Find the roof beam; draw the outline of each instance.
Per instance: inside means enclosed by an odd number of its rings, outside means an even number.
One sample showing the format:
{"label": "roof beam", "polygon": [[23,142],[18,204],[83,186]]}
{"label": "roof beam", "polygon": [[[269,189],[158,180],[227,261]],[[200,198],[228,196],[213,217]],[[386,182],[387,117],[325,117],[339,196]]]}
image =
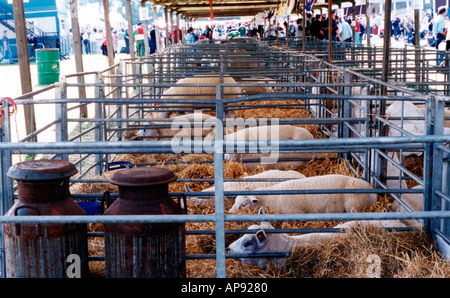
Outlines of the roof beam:
{"label": "roof beam", "polygon": [[[277,7],[281,0],[213,0],[213,10],[214,16],[219,17],[251,16],[264,11],[277,8]],[[151,0],[153,1],[146,0],[146,2],[151,2],[157,5],[159,5],[188,17],[209,17],[210,13],[210,6],[208,0],[183,0],[179,1],[171,0]]]}

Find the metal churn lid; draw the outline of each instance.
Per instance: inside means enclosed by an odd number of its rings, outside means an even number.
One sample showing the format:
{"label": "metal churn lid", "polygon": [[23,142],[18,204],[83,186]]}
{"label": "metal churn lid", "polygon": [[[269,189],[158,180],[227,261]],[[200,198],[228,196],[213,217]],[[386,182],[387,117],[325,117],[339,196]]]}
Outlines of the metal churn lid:
{"label": "metal churn lid", "polygon": [[31,161],[27,161],[18,163],[9,168],[7,175],[9,177],[16,180],[52,180],[69,178],[70,177],[78,172],[74,165],[68,161],[62,160],[35,160]]}
{"label": "metal churn lid", "polygon": [[144,168],[140,168],[124,169],[116,172],[112,175],[110,179],[110,183],[120,186],[147,186],[161,184],[167,184],[178,179],[172,171],[165,169],[161,168],[149,167]]}

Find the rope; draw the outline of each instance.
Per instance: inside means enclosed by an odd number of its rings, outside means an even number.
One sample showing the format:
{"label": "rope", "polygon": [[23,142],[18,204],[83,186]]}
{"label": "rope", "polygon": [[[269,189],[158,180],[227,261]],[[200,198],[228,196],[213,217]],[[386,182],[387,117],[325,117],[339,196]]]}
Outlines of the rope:
{"label": "rope", "polygon": [[[13,111],[9,112],[10,117],[11,116],[17,113],[17,106],[13,99],[9,97],[5,97],[0,100],[0,119],[1,117],[0,124],[0,129],[3,127],[4,123],[4,109],[3,102],[6,100],[8,100]],[[17,138],[19,139],[18,127],[17,122],[17,117],[15,117],[15,123]],[[21,158],[20,149],[19,151],[19,159],[20,163],[22,161]]]}
{"label": "rope", "polygon": [[4,123],[4,115],[3,102],[4,100],[8,100],[10,103],[12,107],[12,111],[8,114],[11,116],[16,113],[17,109],[17,107],[15,103],[12,98],[8,97],[5,97],[1,99],[0,104],[2,106],[0,110],[0,116],[1,120],[0,124],[0,128],[2,128]]}

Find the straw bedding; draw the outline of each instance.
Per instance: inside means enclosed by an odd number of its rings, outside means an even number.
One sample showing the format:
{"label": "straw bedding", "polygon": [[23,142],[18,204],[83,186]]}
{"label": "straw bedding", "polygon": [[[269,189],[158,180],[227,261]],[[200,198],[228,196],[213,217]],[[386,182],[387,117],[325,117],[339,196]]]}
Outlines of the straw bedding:
{"label": "straw bedding", "polygon": [[[382,277],[450,277],[450,267],[438,254],[425,233],[419,230],[396,233],[370,227],[360,227],[350,230],[346,236],[315,249],[299,249],[288,261],[286,267],[279,270],[270,265],[264,270],[233,260],[226,260],[228,277],[364,277],[368,264],[366,260],[368,255],[375,253],[380,255],[383,264]],[[353,175],[348,166],[342,159],[329,158],[316,158],[296,170],[307,176],[334,174]],[[158,166],[173,170],[179,178],[214,178],[214,168],[212,163],[192,164],[166,164],[161,162]],[[213,254],[215,250],[215,235],[186,235],[186,254]],[[199,259],[197,260],[187,260],[187,277],[215,277],[215,259]],[[238,178],[264,171],[262,167],[250,172],[243,164],[228,160],[224,165],[224,178]],[[341,222],[272,222],[274,228],[327,228],[335,226]],[[89,253],[93,256],[100,256],[104,254],[104,245],[102,237],[91,237],[89,241]],[[392,202],[389,196],[378,196],[378,201],[367,210],[367,212],[387,212]],[[188,204],[188,214],[214,214],[214,203],[208,203],[202,206]],[[77,191],[100,193],[106,190],[117,191],[108,183],[94,185],[80,185]],[[93,277],[104,277],[104,262],[90,262],[90,272]],[[186,230],[215,230],[214,223],[186,223]],[[226,230],[246,229],[252,223],[226,222]],[[192,182],[188,184],[194,192],[212,186],[210,182]],[[175,182],[169,185],[170,191],[184,191],[184,184]],[[183,161],[196,159],[210,160],[211,156],[202,155],[200,156],[182,156]],[[236,240],[241,235],[235,234],[226,234],[226,246]],[[103,231],[102,224],[89,224],[89,231]],[[225,198],[225,211],[233,205],[232,198]],[[276,213],[272,209],[265,213]],[[102,178],[107,178],[109,174],[104,174]],[[165,156],[170,160],[171,156]],[[258,210],[252,210],[253,214]]]}
{"label": "straw bedding", "polygon": [[[450,277],[450,265],[442,261],[427,235],[421,229],[408,232],[390,232],[372,227],[357,226],[341,237],[317,248],[300,248],[289,258],[286,266],[280,270],[270,266],[263,270],[243,263],[227,259],[227,277],[364,277],[368,265],[366,256],[377,253],[381,258],[382,268],[381,277]],[[174,172],[179,179],[214,178],[213,154],[128,154],[116,156],[115,161],[129,161],[135,164],[143,164],[152,163],[156,166],[168,169]],[[316,155],[309,163],[294,169],[308,177],[317,175],[336,174],[355,176],[345,161],[336,157],[335,154]],[[237,116],[242,118],[253,117],[305,118],[311,116],[303,109],[288,109],[270,108],[255,110],[239,110]],[[186,254],[213,254],[215,250],[215,235],[186,235]],[[216,276],[215,259],[186,260],[187,270],[187,277],[198,277],[207,278]],[[224,179],[234,179],[256,174],[265,170],[263,166],[251,171],[243,164],[235,161],[224,161]],[[104,191],[117,192],[117,187],[108,183],[83,183],[72,186],[71,193],[103,193]],[[340,222],[272,222],[274,228],[326,228],[335,226]],[[103,237],[89,237],[89,255],[100,256],[104,255]],[[387,212],[392,202],[389,196],[378,196],[378,201],[366,211],[371,212]],[[202,206],[188,204],[188,214],[214,214],[214,203],[208,203]],[[92,277],[104,277],[104,262],[95,261],[90,263],[90,272]],[[215,230],[214,223],[186,223],[186,230]],[[194,191],[200,191],[213,185],[213,182],[188,182],[189,187]],[[246,229],[252,223],[226,222],[226,230]],[[316,138],[324,137],[317,125],[298,125],[304,127],[314,134]],[[184,192],[184,183],[174,182],[169,185],[169,192]],[[226,234],[226,246],[236,240],[241,235],[233,234]],[[104,227],[100,224],[89,224],[89,231],[102,231]],[[233,204],[233,198],[225,198],[225,210],[229,210]],[[106,173],[98,178],[108,179],[111,173]],[[189,163],[170,163],[176,161],[191,162]],[[274,213],[274,210],[264,210],[268,213]],[[252,210],[254,214],[258,210]]]}

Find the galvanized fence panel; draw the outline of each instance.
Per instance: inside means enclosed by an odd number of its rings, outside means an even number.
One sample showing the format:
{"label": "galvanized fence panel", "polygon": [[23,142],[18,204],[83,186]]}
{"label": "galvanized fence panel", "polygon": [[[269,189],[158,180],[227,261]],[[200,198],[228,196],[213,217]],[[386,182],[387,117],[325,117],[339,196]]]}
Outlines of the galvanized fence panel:
{"label": "galvanized fence panel", "polygon": [[[99,183],[108,181],[94,177],[106,171],[116,154],[175,154],[173,141],[163,139],[131,140],[131,131],[146,128],[168,128],[171,123],[152,116],[155,112],[177,105],[174,111],[186,111],[186,100],[164,98],[164,91],[174,86],[179,79],[196,75],[207,76],[217,73],[223,80],[217,84],[184,85],[186,87],[215,86],[214,99],[192,98],[189,103],[215,114],[216,140],[211,143],[197,139],[186,144],[186,150],[195,154],[213,154],[214,179],[181,179],[181,182],[199,181],[214,182],[215,213],[206,215],[197,214],[164,216],[151,215],[133,216],[84,216],[0,217],[1,223],[76,222],[107,223],[146,222],[215,222],[216,230],[200,232],[215,235],[217,251],[209,256],[189,255],[191,259],[208,257],[216,259],[218,277],[226,277],[226,258],[234,257],[226,253],[226,235],[230,233],[245,233],[245,231],[229,231],[225,229],[225,222],[280,221],[297,221],[379,219],[418,219],[443,239],[448,239],[448,204],[430,204],[439,200],[441,177],[438,171],[428,171],[433,167],[439,167],[438,159],[444,155],[441,144],[450,141],[450,136],[441,134],[433,125],[444,125],[433,111],[432,99],[403,88],[383,83],[354,71],[328,64],[313,56],[250,43],[207,44],[175,47],[163,53],[133,60],[127,59],[110,69],[95,75],[94,83],[74,83],[63,80],[56,88],[58,97],[43,102],[58,105],[56,116],[56,142],[46,143],[0,142],[1,155],[34,154],[47,154],[57,158],[66,158],[84,164],[80,174],[72,179],[72,183]],[[268,144],[261,141],[244,141],[232,142],[223,140],[225,117],[237,125],[249,125],[249,119],[236,119],[234,112],[249,111],[276,106],[283,109],[308,109],[314,118],[279,118],[279,124],[317,124],[328,138],[305,140],[282,140],[273,142],[276,153],[332,153],[346,162],[356,175],[372,183],[374,190],[345,190],[350,193],[373,193],[390,195],[401,204],[407,207],[401,198],[403,194],[422,193],[425,199],[424,211],[344,213],[240,215],[228,214],[225,209],[224,198],[245,194],[267,194],[263,192],[251,191],[224,192],[224,164],[225,154],[234,153],[243,148],[249,153],[252,148],[262,153]],[[273,88],[273,92],[249,92],[240,97],[226,95],[225,88],[237,86],[223,82],[226,75],[240,79],[262,74],[275,80],[264,85]],[[411,118],[402,110],[399,118],[386,118],[382,112],[389,103],[406,102],[425,105],[425,117]],[[412,173],[403,164],[403,152],[419,152],[423,157],[423,174]],[[87,119],[69,116],[67,106],[75,103],[90,104],[95,116]],[[2,191],[3,215],[16,195],[8,184],[12,181],[3,175]],[[426,131],[423,135],[412,135],[403,129],[409,120],[424,120]],[[67,89],[86,87],[95,94],[81,98],[66,96]],[[79,128],[79,133],[69,139],[67,125],[71,123],[94,123],[92,128]],[[99,200],[103,194],[73,194],[74,200]],[[423,186],[422,190],[405,189],[402,184],[407,179]],[[396,177],[386,176],[385,169],[389,164],[400,172]],[[43,104],[42,100],[17,100],[18,104]],[[194,192],[185,194],[189,197],[210,197],[209,193]],[[390,129],[399,131],[402,135],[397,137],[381,133]],[[312,193],[304,190],[275,192],[277,194]],[[254,80],[239,86],[260,87]],[[342,190],[317,190],[316,193],[342,192]],[[9,167],[13,161],[2,160],[2,167]],[[401,153],[399,162],[393,158],[393,153]],[[149,121],[160,121],[158,125],[148,125]],[[393,187],[387,185],[390,180],[398,183]],[[265,119],[257,118],[252,124],[260,123]],[[384,91],[390,92],[389,96],[381,95]],[[88,140],[83,139],[86,134],[92,137]],[[135,164],[132,166],[145,166],[149,164]],[[197,234],[198,230],[187,232]]]}

